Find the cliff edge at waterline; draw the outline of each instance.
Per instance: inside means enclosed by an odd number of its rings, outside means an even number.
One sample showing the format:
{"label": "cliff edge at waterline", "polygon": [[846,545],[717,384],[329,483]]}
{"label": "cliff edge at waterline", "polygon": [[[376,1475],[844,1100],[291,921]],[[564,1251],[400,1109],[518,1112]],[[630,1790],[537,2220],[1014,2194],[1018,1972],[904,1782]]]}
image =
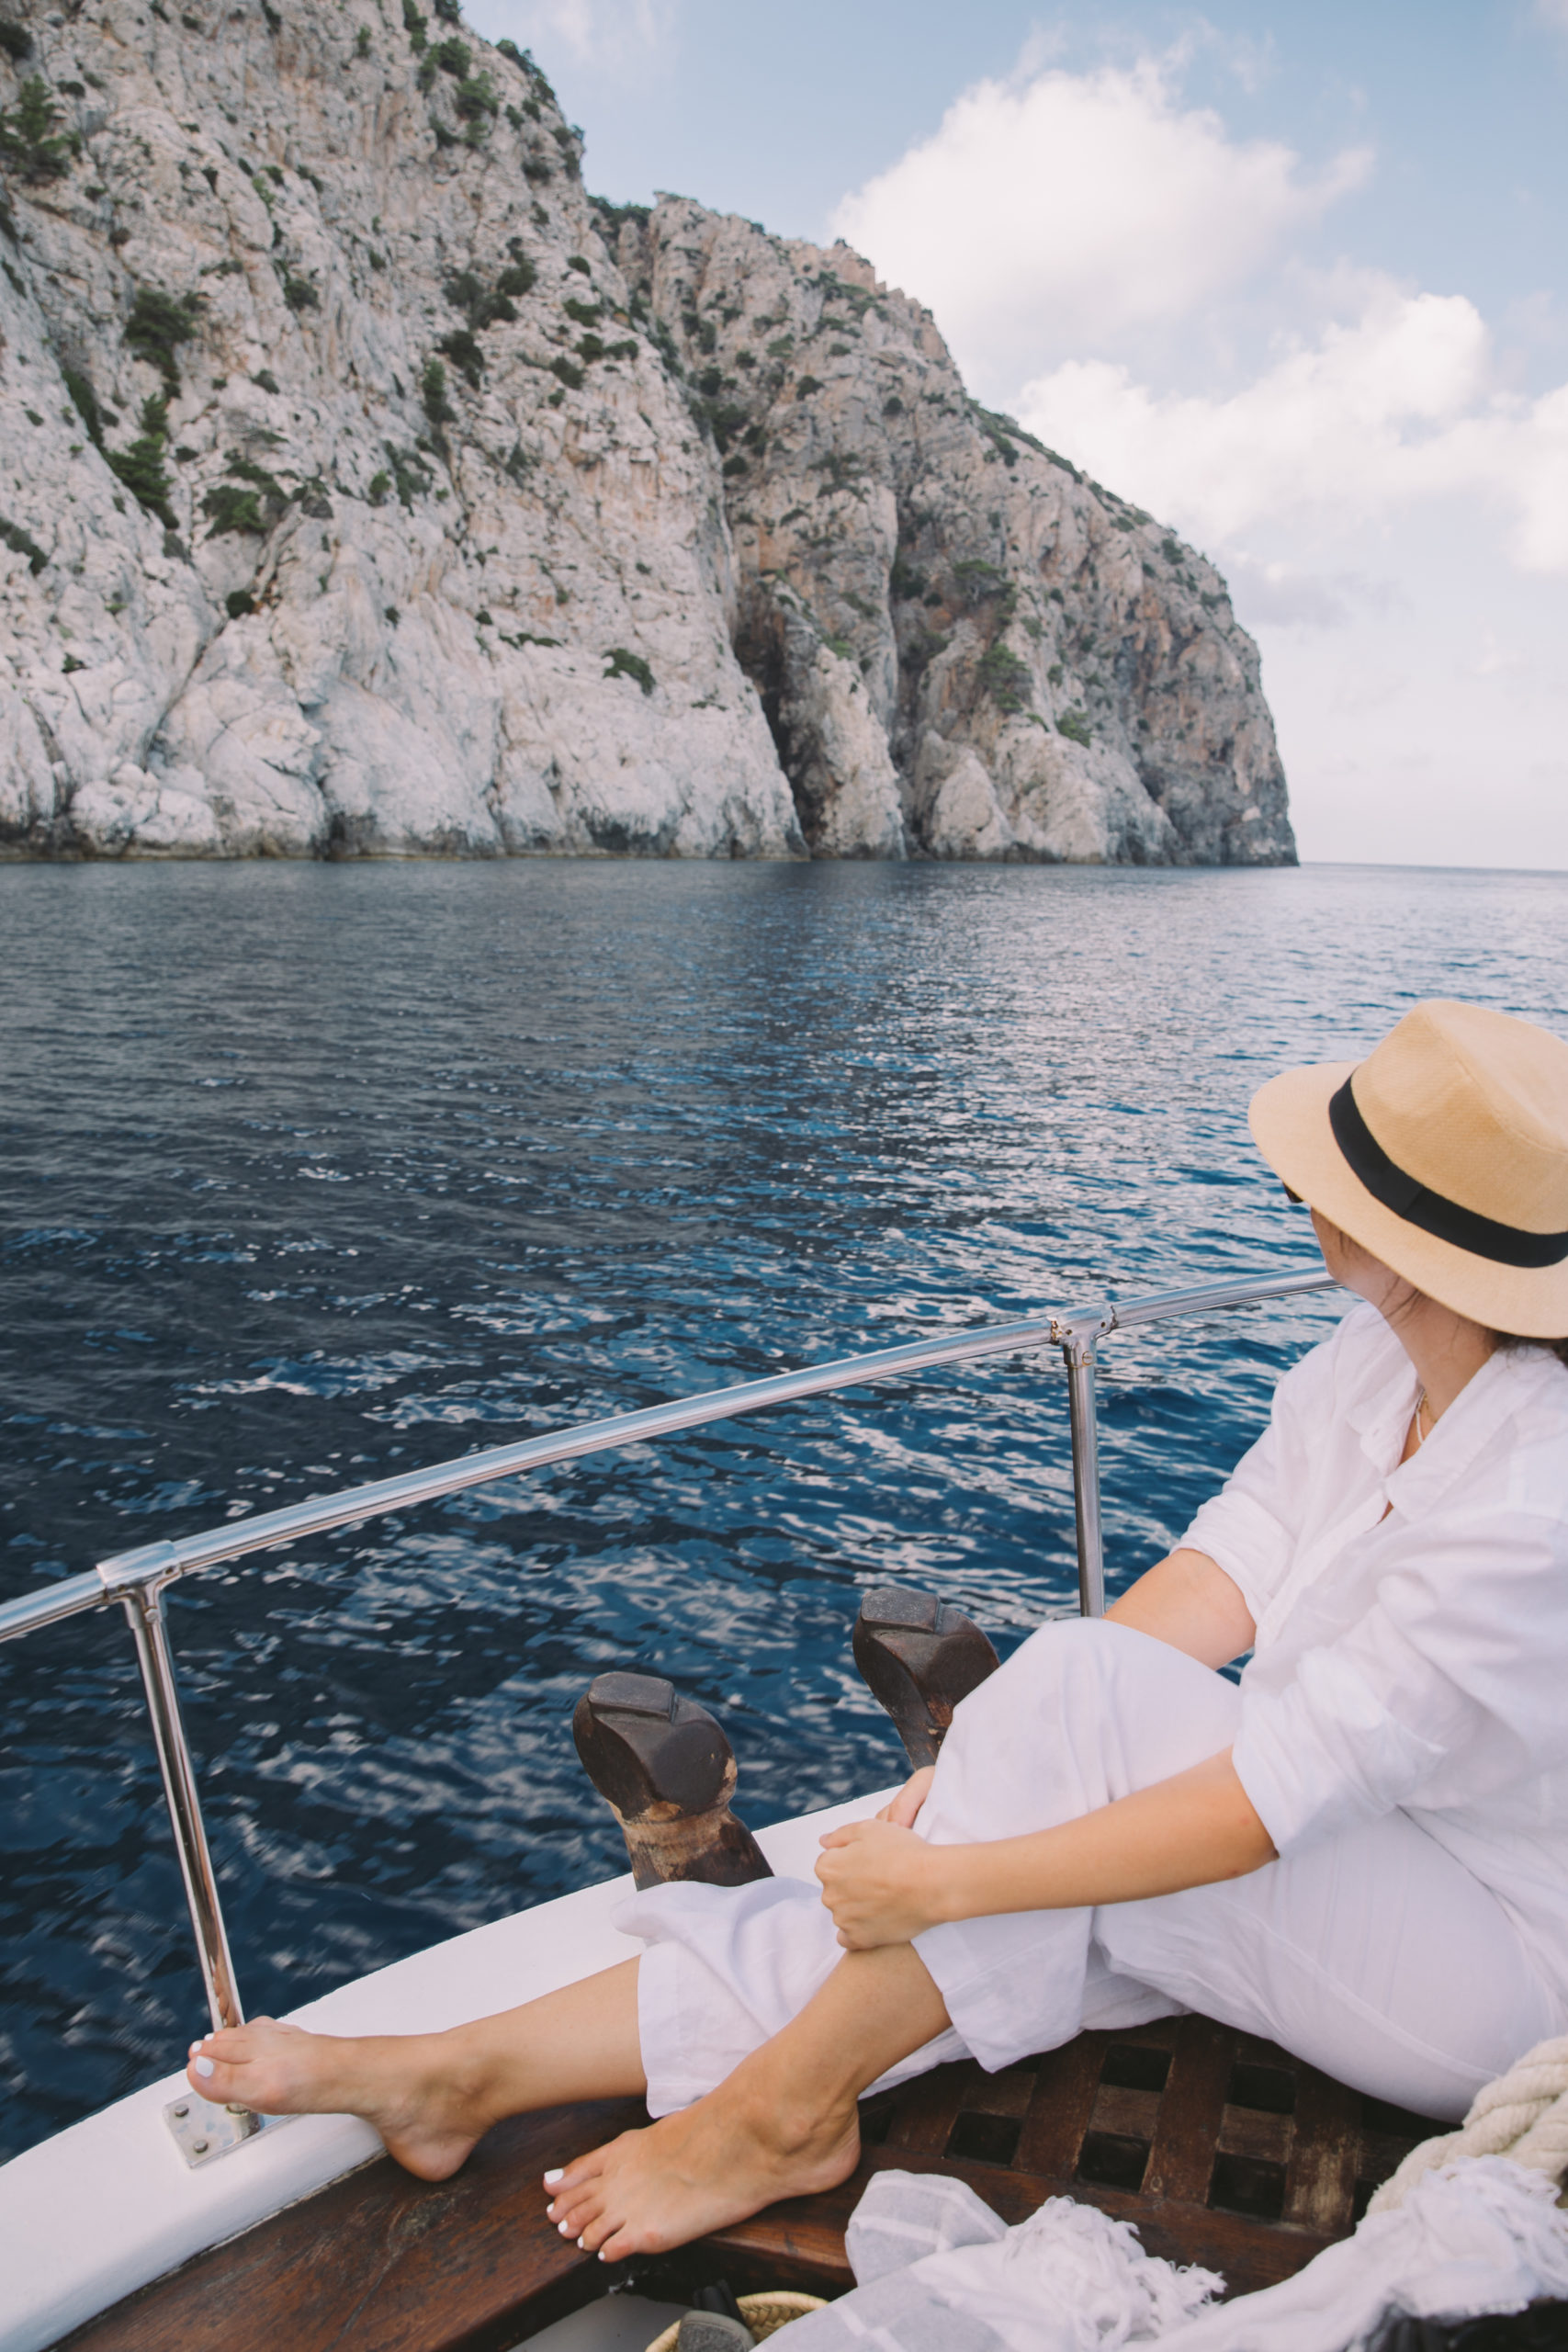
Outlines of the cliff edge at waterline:
{"label": "cliff edge at waterline", "polygon": [[26,856],[611,853],[1265,864],[1294,861],[1284,782],[1252,646],[1213,568],[1159,525],[968,397],[931,318],[841,244],[824,251],[675,198],[616,209],[583,192],[580,140],[533,61],[461,28],[457,1],[261,6],[100,0],[47,13],[0,4],[0,853]]}

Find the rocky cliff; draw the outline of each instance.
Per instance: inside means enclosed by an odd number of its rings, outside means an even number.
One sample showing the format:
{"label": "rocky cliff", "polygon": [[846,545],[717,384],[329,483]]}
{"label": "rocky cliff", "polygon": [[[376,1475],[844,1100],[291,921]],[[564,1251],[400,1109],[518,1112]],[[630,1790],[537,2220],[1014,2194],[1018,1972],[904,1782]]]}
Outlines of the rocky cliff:
{"label": "rocky cliff", "polygon": [[1257,655],[1211,566],[1154,522],[968,398],[931,319],[841,245],[824,252],[677,198],[617,210],[584,194],[577,133],[531,58],[462,29],[457,0],[96,0],[49,12],[0,3],[0,845],[19,855],[614,852],[1268,863],[1295,855]]}

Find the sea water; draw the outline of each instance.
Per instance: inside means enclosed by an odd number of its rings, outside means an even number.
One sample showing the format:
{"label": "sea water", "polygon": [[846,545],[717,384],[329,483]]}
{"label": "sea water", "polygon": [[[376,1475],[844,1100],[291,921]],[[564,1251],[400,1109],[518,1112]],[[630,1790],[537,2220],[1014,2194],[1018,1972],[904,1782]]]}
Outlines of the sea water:
{"label": "sea water", "polygon": [[[1342,868],[1247,872],[541,863],[0,868],[5,983],[3,1597],[32,1589],[116,1551],[578,1419],[1045,1306],[1316,1262],[1311,1232],[1248,1145],[1247,1098],[1278,1067],[1361,1053],[1416,997],[1453,993],[1563,1026],[1568,877]],[[170,1598],[172,1633],[242,1991],[251,2011],[282,2010],[393,1958],[624,1866],[617,1831],[579,1771],[569,1719],[593,1673],[631,1662],[669,1675],[723,1720],[739,1758],[739,1811],[760,1824],[897,1778],[902,1751],[854,1675],[847,1641],[863,1587],[890,1577],[939,1587],[1010,1646],[1076,1592],[1064,1381],[1050,1355],[928,1374],[568,1466],[190,1579]],[[4,2154],[170,2069],[206,2018],[126,1626],[107,1610],[1,1649]],[[1103,1349],[1101,1434],[1109,1577],[1119,1588],[1160,1555],[1262,1424],[1272,1382],[1343,1308],[1333,1295],[1114,1339]]]}

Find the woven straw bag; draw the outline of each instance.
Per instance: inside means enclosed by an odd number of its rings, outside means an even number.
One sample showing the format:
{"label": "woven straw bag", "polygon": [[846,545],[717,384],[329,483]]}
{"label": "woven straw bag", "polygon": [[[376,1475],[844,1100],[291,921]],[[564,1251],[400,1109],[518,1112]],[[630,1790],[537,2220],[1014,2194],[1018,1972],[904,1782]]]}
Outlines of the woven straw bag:
{"label": "woven straw bag", "polygon": [[[739,2311],[750,2333],[760,2342],[805,2314],[825,2307],[825,2299],[798,2291],[781,2290],[740,2296],[738,2300]],[[675,2352],[680,2323],[676,2322],[664,2330],[648,2347],[648,2352]]]}

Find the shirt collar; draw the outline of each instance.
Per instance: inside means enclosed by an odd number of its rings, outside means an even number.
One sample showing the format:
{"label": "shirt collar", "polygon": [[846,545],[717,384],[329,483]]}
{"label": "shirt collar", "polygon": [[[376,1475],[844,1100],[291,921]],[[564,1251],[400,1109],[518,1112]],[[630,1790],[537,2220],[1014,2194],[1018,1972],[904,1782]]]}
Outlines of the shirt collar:
{"label": "shirt collar", "polygon": [[1396,1464],[1420,1388],[1414,1368],[1393,1331],[1374,1309],[1364,1306],[1359,1312],[1365,1320],[1365,1351],[1359,1363],[1359,1379],[1345,1404],[1346,1419],[1358,1437],[1364,1453],[1381,1476],[1386,1477]]}
{"label": "shirt collar", "polygon": [[[1387,1480],[1389,1497],[1404,1518],[1416,1518],[1428,1512],[1465,1472],[1515,1409],[1520,1383],[1529,1379],[1530,1366],[1514,1351],[1498,1348],[1470,1380],[1431,1430],[1411,1460],[1394,1468]],[[1411,1410],[1416,1387],[1412,1371]]]}

